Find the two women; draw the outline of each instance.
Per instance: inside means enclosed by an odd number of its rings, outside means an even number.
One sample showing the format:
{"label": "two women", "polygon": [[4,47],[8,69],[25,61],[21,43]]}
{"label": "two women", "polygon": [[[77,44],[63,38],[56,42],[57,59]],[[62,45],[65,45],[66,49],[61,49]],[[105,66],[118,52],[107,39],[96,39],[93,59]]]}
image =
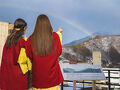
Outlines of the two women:
{"label": "two women", "polygon": [[15,24],[13,32],[8,37],[5,45],[3,51],[2,63],[1,68],[2,78],[3,78],[2,82],[2,86],[3,90],[26,90],[27,88],[27,76],[25,75],[23,75],[17,62],[21,47],[23,47],[25,46],[27,56],[31,59],[32,63],[32,84],[34,88],[34,90],[38,89],[43,90],[41,89],[48,90],[50,89],[55,90],[59,90],[59,84],[63,82],[64,81],[60,68],[58,61],[58,57],[60,56],[62,52],[62,48],[58,34],[54,32],[53,31],[51,24],[47,16],[45,15],[39,15],[36,22],[35,28],[33,33],[28,39],[26,43],[25,42],[22,38],[22,36],[24,33],[26,29],[27,24],[23,20],[19,19],[15,21]]}

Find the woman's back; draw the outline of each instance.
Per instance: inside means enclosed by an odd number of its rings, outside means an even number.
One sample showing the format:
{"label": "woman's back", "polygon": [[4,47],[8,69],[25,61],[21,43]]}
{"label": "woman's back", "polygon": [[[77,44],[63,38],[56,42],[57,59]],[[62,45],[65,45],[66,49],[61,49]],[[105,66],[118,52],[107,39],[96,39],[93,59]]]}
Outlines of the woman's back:
{"label": "woman's back", "polygon": [[25,34],[27,24],[23,19],[19,18],[15,20],[14,25],[12,32],[8,35],[6,42],[3,49],[2,59],[0,71],[1,82],[0,82],[2,90],[26,90],[27,88],[27,75],[23,75],[19,65],[17,62],[18,58],[21,48],[22,47],[26,46],[25,45],[25,41],[26,40],[22,39],[22,35],[24,35],[24,32]]}
{"label": "woman's back", "polygon": [[46,56],[37,56],[34,51],[33,46],[31,42],[31,38],[30,36],[26,44],[26,52],[29,57],[33,60],[33,68],[32,66],[33,74],[32,72],[33,76],[32,74],[33,80],[32,79],[33,83],[33,87],[38,88],[47,88],[51,87],[56,86],[63,82],[63,77],[59,66],[58,59],[58,58],[62,52],[62,48],[59,37],[54,31],[53,34],[53,41],[54,49],[55,51],[51,53],[51,52]]}
{"label": "woman's back", "polygon": [[[18,64],[17,63],[18,58],[21,47],[26,46],[24,45],[25,43],[24,39],[20,39],[15,47],[12,43],[12,45],[10,49],[6,47],[6,44],[4,45],[2,59],[1,67],[2,87],[4,90],[12,90],[10,89],[15,90],[21,90],[19,89],[26,90],[23,88],[27,88],[27,76],[22,74],[22,72]],[[25,82],[24,83],[24,84],[21,83]]]}

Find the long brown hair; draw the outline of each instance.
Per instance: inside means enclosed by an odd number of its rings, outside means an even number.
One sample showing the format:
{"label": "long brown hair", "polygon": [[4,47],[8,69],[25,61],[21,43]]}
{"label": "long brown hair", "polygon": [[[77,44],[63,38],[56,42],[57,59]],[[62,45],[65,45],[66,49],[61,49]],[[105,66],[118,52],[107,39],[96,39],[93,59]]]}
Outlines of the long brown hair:
{"label": "long brown hair", "polygon": [[14,24],[14,28],[10,34],[7,38],[6,43],[7,48],[11,48],[13,42],[14,47],[15,46],[16,46],[18,42],[22,37],[22,36],[24,33],[24,29],[27,25],[27,24],[23,19],[19,18],[15,20]]}
{"label": "long brown hair", "polygon": [[34,52],[35,52],[37,56],[47,56],[49,53],[54,51],[53,39],[52,32],[53,30],[50,22],[48,17],[46,15],[42,14],[43,15],[39,15],[37,19],[33,34],[31,36],[31,41],[33,46]]}

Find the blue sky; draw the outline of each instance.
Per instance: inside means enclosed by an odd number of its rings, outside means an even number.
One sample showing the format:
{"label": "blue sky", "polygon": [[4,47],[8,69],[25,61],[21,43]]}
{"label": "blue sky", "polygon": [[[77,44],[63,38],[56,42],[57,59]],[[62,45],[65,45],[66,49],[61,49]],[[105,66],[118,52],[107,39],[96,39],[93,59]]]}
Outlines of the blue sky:
{"label": "blue sky", "polygon": [[68,43],[72,41],[80,39],[85,37],[94,33],[117,34],[117,35],[120,34],[120,0],[0,0],[0,21],[3,21],[13,23],[15,19],[19,18],[23,18],[28,24],[27,32],[26,33],[27,37],[29,37],[33,31],[37,16],[41,14],[47,14],[50,19],[54,31],[57,31],[60,26],[63,30],[63,44]]}

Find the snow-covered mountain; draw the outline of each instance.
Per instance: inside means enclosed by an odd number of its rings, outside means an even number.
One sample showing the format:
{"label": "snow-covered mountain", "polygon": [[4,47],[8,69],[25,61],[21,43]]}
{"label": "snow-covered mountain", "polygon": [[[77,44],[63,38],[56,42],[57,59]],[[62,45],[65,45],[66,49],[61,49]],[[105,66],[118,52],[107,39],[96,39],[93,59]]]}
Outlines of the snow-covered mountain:
{"label": "snow-covered mountain", "polygon": [[84,42],[84,41],[89,39],[93,37],[90,36],[87,36],[87,37],[77,40],[71,42],[64,45],[73,45]]}
{"label": "snow-covered mountain", "polygon": [[120,67],[120,35],[115,35],[101,36],[97,35],[99,36],[96,36],[90,39],[86,40],[81,43],[79,43],[75,45],[65,45],[63,46],[63,50],[62,57],[67,59],[68,57],[72,59],[71,60],[78,62],[92,62],[92,51],[95,50],[99,50],[101,51],[102,59],[102,66],[105,67]]}

